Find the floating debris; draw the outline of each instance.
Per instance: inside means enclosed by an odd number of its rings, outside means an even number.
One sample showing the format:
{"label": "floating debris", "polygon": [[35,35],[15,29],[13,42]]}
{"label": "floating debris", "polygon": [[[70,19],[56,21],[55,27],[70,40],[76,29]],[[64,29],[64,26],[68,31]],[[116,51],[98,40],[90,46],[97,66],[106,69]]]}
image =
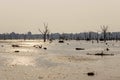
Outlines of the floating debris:
{"label": "floating debris", "polygon": [[64,43],[64,41],[63,40],[59,40],[59,43]]}
{"label": "floating debris", "polygon": [[38,48],[42,48],[42,45],[35,45],[32,47]]}
{"label": "floating debris", "polygon": [[41,46],[38,47],[41,48],[42,48],[42,44]]}
{"label": "floating debris", "polygon": [[15,50],[17,51],[13,51],[17,53],[21,51]]}
{"label": "floating debris", "polygon": [[47,48],[45,47],[42,49],[47,50]]}
{"label": "floating debris", "polygon": [[74,48],[77,50],[86,50],[83,48]]}
{"label": "floating debris", "polygon": [[100,56],[114,56],[114,54],[109,54],[103,53],[103,51],[100,53],[93,54],[87,53],[87,55],[91,55]]}
{"label": "floating debris", "polygon": [[107,48],[106,47],[106,51],[109,51],[111,49]]}
{"label": "floating debris", "polygon": [[12,45],[12,47],[21,47],[18,45]]}
{"label": "floating debris", "polygon": [[87,75],[90,76],[94,76],[96,74],[93,72],[88,72]]}
{"label": "floating debris", "polygon": [[97,53],[93,55],[102,56],[114,56],[114,54],[109,54],[101,53]]}

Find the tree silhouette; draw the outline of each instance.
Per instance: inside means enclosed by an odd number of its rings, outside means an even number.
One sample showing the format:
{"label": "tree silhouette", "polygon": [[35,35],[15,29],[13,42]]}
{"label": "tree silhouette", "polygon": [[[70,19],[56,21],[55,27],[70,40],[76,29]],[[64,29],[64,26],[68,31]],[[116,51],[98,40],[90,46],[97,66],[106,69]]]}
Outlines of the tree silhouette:
{"label": "tree silhouette", "polygon": [[103,35],[103,39],[105,43],[106,42],[107,36],[107,34],[108,26],[102,25],[104,26],[101,26],[102,31]]}
{"label": "tree silhouette", "polygon": [[48,24],[49,23],[45,24],[44,22],[44,30],[42,32],[39,28],[39,33],[40,31],[43,37],[44,42],[46,42],[48,36],[50,32],[49,33]]}

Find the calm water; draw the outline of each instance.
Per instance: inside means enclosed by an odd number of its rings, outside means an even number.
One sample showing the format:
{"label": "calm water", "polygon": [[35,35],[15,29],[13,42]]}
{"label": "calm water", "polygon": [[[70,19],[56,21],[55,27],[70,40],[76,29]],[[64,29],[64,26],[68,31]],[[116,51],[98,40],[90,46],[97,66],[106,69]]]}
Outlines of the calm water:
{"label": "calm water", "polygon": [[[21,66],[32,67],[32,69],[36,68],[41,69],[41,68],[49,71],[56,69],[59,72],[68,74],[68,80],[70,79],[72,73],[73,78],[71,80],[79,79],[83,78],[85,80],[102,80],[100,79],[107,80],[120,80],[120,70],[119,72],[120,66],[120,42],[108,42],[108,45],[102,42],[98,43],[97,44],[95,40],[94,43],[85,41],[65,41],[65,43],[58,43],[58,41],[57,40],[50,43],[49,42],[43,43],[42,41],[38,40],[30,40],[26,41],[18,40],[9,40],[5,41],[0,41],[0,70],[5,69],[9,66]],[[116,54],[113,56],[103,56],[105,57],[91,55],[87,55],[87,53],[94,54],[102,51],[105,53],[112,54]],[[89,71],[94,71],[96,74],[96,76],[92,78],[88,77],[86,77],[85,73]],[[61,72],[63,70],[59,70],[58,67],[61,67],[59,66],[67,68],[69,65],[69,69],[72,70],[76,71],[69,73],[69,70],[66,69]],[[32,46],[37,45],[41,46],[41,44],[43,48],[36,48]],[[75,48],[83,48],[86,50],[75,50]],[[18,45],[21,47],[12,47],[13,43],[14,45]],[[105,51],[106,47],[110,49],[110,51]],[[78,74],[77,79],[75,76],[75,72]],[[47,50],[42,49],[46,46]],[[15,51],[19,51],[20,52],[15,52]],[[0,75],[4,75],[2,74],[0,74]],[[11,80],[13,79],[8,79]],[[32,80],[32,78],[30,79]],[[18,69],[19,71],[19,68]],[[27,71],[27,68],[26,69]],[[52,70],[49,70],[50,69]],[[61,80],[61,77],[60,78]]]}

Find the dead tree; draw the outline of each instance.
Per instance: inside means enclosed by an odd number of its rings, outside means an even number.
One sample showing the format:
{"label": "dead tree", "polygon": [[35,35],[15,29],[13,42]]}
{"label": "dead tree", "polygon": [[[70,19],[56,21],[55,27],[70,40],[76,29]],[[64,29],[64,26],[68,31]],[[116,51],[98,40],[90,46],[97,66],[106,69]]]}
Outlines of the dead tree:
{"label": "dead tree", "polygon": [[92,32],[88,32],[88,40],[91,41],[92,39]]}
{"label": "dead tree", "polygon": [[42,32],[39,28],[39,33],[40,31],[43,37],[44,42],[46,42],[47,38],[47,37],[49,34],[48,24],[45,24],[44,22],[44,30]]}
{"label": "dead tree", "polygon": [[106,42],[107,36],[107,34],[108,26],[103,26],[105,25],[101,26],[101,29],[103,34],[103,38],[104,42]]}
{"label": "dead tree", "polygon": [[97,31],[97,38],[96,39],[98,44],[99,42],[99,33]]}

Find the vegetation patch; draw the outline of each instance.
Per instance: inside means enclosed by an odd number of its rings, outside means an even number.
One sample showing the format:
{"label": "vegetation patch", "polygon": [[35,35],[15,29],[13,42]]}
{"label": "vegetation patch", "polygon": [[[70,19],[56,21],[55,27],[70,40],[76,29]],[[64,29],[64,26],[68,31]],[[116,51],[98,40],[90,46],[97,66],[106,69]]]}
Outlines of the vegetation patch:
{"label": "vegetation patch", "polygon": [[21,51],[15,50],[17,51],[13,51],[17,53]]}
{"label": "vegetation patch", "polygon": [[100,56],[114,56],[114,54],[111,54],[103,53],[103,50],[102,52],[93,54],[87,53],[87,55],[91,55]]}
{"label": "vegetation patch", "polygon": [[94,76],[96,74],[93,72],[88,72],[87,75],[90,76]]}
{"label": "vegetation patch", "polygon": [[77,50],[86,50],[83,48],[74,48]]}
{"label": "vegetation patch", "polygon": [[18,45],[12,45],[12,47],[21,47]]}
{"label": "vegetation patch", "polygon": [[62,40],[57,41],[60,43],[64,43],[64,41]]}

